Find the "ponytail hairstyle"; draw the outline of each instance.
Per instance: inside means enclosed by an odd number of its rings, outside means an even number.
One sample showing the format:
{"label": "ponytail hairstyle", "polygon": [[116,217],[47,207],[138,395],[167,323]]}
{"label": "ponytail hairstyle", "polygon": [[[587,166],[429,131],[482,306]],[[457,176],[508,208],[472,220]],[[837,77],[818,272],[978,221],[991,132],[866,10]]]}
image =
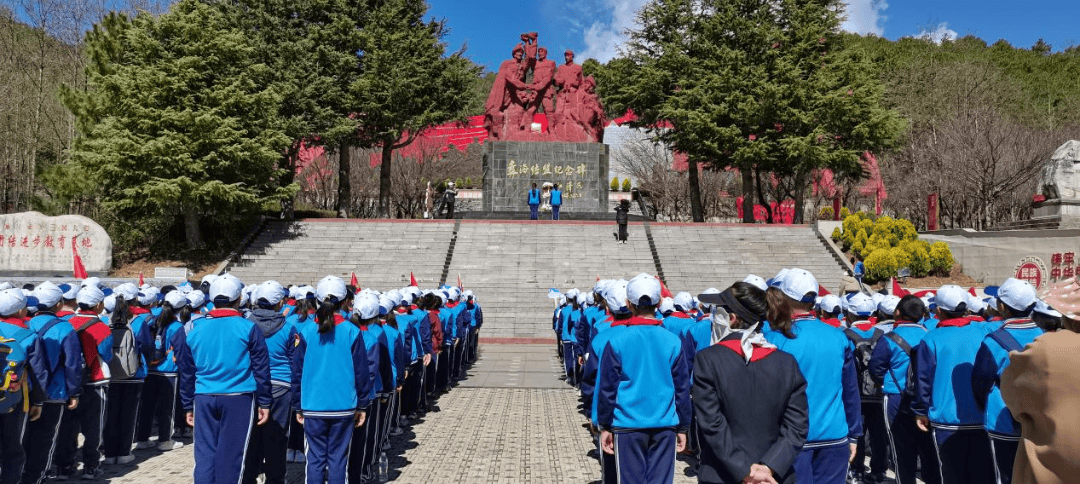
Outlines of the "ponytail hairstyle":
{"label": "ponytail hairstyle", "polygon": [[305,297],[296,299],[296,304],[294,307],[294,315],[296,313],[298,322],[307,322],[310,315],[309,314],[313,307],[312,301]]}
{"label": "ponytail hairstyle", "polygon": [[[734,329],[746,329],[768,318],[768,311],[767,292],[749,283],[740,281],[732,285],[727,292],[733,299],[731,307],[720,308],[730,314],[735,314],[739,321],[739,327]],[[756,333],[761,331],[761,324],[755,328]]]}
{"label": "ponytail hairstyle", "polygon": [[176,311],[169,303],[163,303],[161,307],[161,311],[155,320],[153,324],[149,325],[151,332],[151,340],[156,340],[159,333],[164,334],[164,331],[167,326],[176,320]]}
{"label": "ponytail hairstyle", "polygon": [[398,329],[398,323],[396,317],[396,312],[394,307],[387,315],[385,320],[387,325],[388,325],[395,329]]}
{"label": "ponytail hairstyle", "polygon": [[191,319],[192,311],[190,304],[187,304],[180,310],[177,316],[178,321],[184,324],[188,323]]}
{"label": "ponytail hairstyle", "polygon": [[316,321],[319,326],[318,331],[321,335],[332,331],[335,325],[334,315],[339,311],[342,303],[333,296],[330,296],[320,303],[315,316]]}
{"label": "ponytail hairstyle", "polygon": [[374,318],[363,319],[358,312],[354,312],[350,317],[350,321],[355,325],[362,328],[370,325],[376,322],[379,318],[378,316],[372,317]]}
{"label": "ponytail hairstyle", "polygon": [[792,304],[794,302],[784,294],[779,288],[773,287],[769,287],[766,292],[766,301],[768,308],[767,313],[769,324],[772,329],[780,331],[783,335],[789,339],[794,339],[795,335],[791,332],[793,321],[794,308]]}
{"label": "ponytail hairstyle", "polygon": [[116,328],[127,326],[132,318],[127,300],[121,295],[115,298],[115,306],[110,318],[110,326]]}

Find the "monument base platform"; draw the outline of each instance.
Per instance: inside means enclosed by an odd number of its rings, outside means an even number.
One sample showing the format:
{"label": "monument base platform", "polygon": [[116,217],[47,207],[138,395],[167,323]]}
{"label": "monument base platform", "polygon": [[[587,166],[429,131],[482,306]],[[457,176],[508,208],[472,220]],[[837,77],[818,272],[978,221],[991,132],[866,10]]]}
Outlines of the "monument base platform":
{"label": "monument base platform", "polygon": [[[490,212],[478,211],[470,211],[462,212],[455,212],[455,219],[472,220],[508,220],[529,221],[530,211],[523,211]],[[615,213],[610,211],[606,212],[583,212],[579,213],[562,211],[560,215],[560,221],[599,221],[615,223]],[[639,214],[632,213],[628,215],[630,222],[639,222],[647,220]],[[539,221],[551,221],[551,212],[543,213],[542,211],[539,215]]]}
{"label": "monument base platform", "polygon": [[607,145],[596,143],[489,141],[484,144],[483,164],[484,176],[482,213],[528,213],[528,193],[534,183],[540,189],[547,183],[558,184],[563,196],[563,213],[579,216],[588,213],[596,213],[614,219],[609,207],[609,184],[607,180],[609,163],[609,150]]}

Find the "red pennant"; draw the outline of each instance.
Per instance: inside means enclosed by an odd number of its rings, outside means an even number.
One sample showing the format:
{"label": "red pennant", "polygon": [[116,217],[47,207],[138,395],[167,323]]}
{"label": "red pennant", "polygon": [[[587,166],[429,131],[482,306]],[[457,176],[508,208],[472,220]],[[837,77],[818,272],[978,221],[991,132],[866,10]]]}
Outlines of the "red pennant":
{"label": "red pennant", "polygon": [[892,294],[895,296],[902,297],[906,296],[910,293],[901,287],[894,277],[892,280]]}
{"label": "red pennant", "polygon": [[354,287],[355,288],[359,289],[359,286],[357,277],[354,271],[353,273],[352,271],[351,276],[350,285]]}
{"label": "red pennant", "polygon": [[418,287],[418,284],[416,279],[412,272],[410,272],[410,286]]}
{"label": "red pennant", "polygon": [[74,278],[82,280],[88,278],[88,275],[85,268],[77,249],[76,245],[73,237],[72,241],[73,261]]}
{"label": "red pennant", "polygon": [[821,297],[832,294],[827,290],[825,288],[825,287],[819,284],[818,295],[819,296]]}
{"label": "red pennant", "polygon": [[661,287],[661,297],[666,298],[673,298],[674,296],[666,286],[663,281],[658,278],[656,278],[660,281]]}
{"label": "red pennant", "polygon": [[139,287],[141,288],[145,283],[143,274],[140,270],[139,279]]}
{"label": "red pennant", "polygon": [[923,290],[925,291],[921,291],[914,293],[915,296],[921,298],[935,293],[935,290]]}
{"label": "red pennant", "polygon": [[460,272],[457,277],[457,286],[459,289],[463,289],[463,285],[461,279]]}
{"label": "red pennant", "polygon": [[969,292],[973,297],[977,297],[977,295],[976,291],[974,287],[969,288]]}

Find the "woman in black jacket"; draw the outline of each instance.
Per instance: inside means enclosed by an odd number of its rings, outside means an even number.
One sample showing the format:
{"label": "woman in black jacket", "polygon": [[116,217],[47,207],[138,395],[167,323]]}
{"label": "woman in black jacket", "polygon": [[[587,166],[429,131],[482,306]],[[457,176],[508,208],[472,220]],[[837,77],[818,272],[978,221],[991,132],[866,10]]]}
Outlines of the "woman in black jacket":
{"label": "woman in black jacket", "polygon": [[795,483],[793,463],[806,438],[809,425],[805,381],[794,358],[778,350],[766,341],[758,328],[767,315],[765,292],[748,283],[740,282],[719,294],[701,294],[698,300],[713,305],[713,345],[698,353],[695,360],[692,392],[695,415],[698,420],[701,446],[699,480],[703,483]]}

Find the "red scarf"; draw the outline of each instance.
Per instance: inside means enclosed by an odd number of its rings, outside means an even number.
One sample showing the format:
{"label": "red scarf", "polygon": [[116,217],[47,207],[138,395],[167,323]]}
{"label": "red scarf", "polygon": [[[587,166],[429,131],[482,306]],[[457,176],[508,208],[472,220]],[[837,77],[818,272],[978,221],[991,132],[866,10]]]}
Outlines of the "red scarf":
{"label": "red scarf", "polygon": [[945,327],[963,327],[968,325],[972,322],[969,318],[960,317],[962,318],[948,319],[949,320],[940,321],[937,325],[938,328]]}
{"label": "red scarf", "polygon": [[134,306],[129,308],[129,311],[132,316],[136,316],[151,313],[151,311],[147,309],[140,307],[134,307]]}
{"label": "red scarf", "polygon": [[10,324],[19,327],[23,329],[29,329],[27,322],[23,318],[13,317],[4,317],[0,318],[0,322]]}
{"label": "red scarf", "polygon": [[[755,362],[760,361],[778,350],[775,348],[767,348],[754,345],[753,348],[753,354],[751,355],[750,362]],[[725,347],[737,353],[740,357],[745,359],[745,354],[742,347],[740,338],[728,340],[719,342],[718,345]]]}
{"label": "red scarf", "polygon": [[222,309],[215,309],[209,312],[207,316],[213,318],[220,318],[237,316],[242,317],[242,315],[236,309],[228,308]]}
{"label": "red scarf", "polygon": [[661,321],[654,319],[634,316],[628,319],[617,321],[612,324],[612,327],[619,326],[657,326],[661,325]]}
{"label": "red scarf", "polygon": [[821,321],[835,328],[840,328],[842,324],[839,319],[835,318],[827,318],[829,319],[824,319]]}

